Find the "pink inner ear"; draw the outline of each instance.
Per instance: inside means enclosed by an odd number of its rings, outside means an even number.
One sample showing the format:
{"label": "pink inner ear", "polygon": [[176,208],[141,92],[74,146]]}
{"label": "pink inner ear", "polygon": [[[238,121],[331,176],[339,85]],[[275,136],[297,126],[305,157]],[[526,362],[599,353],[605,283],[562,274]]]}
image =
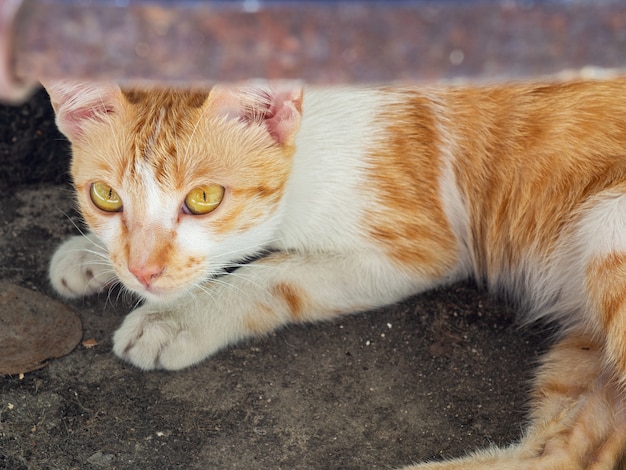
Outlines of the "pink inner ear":
{"label": "pink inner ear", "polygon": [[105,106],[96,105],[86,108],[80,108],[63,113],[63,112],[57,115],[57,125],[62,132],[72,139],[79,139],[83,134],[83,127],[85,123],[89,121],[100,120],[106,115],[113,112],[113,108]]}
{"label": "pink inner ear", "polygon": [[286,143],[293,139],[300,125],[302,108],[302,100],[303,92],[301,88],[286,90],[276,90],[268,88],[243,88],[231,90],[219,90],[212,103],[214,114],[231,119],[237,119],[247,123],[264,123],[269,133],[278,144]]}
{"label": "pink inner ear", "polygon": [[285,143],[295,136],[300,124],[302,108],[302,92],[300,89],[297,94],[293,93],[288,93],[284,96],[278,95],[276,96],[265,120],[270,135],[279,143]]}
{"label": "pink inner ear", "polygon": [[102,120],[106,115],[115,111],[119,96],[119,88],[113,84],[85,84],[68,82],[43,83],[50,96],[52,104],[56,112],[56,119],[59,129],[71,140],[78,139],[82,136],[85,123],[94,120]]}

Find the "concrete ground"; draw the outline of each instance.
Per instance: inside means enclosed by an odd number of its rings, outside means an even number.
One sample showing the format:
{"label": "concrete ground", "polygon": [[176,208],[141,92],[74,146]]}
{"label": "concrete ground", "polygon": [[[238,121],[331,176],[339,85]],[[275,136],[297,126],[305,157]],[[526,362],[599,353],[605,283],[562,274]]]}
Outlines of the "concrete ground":
{"label": "concrete ground", "polygon": [[[532,370],[545,343],[542,333],[520,330],[512,323],[513,311],[467,283],[421,295],[394,306],[324,324],[291,327],[265,337],[234,346],[197,366],[183,372],[142,372],[118,360],[111,352],[111,336],[133,303],[116,292],[70,304],[82,321],[82,338],[97,345],[79,344],[71,353],[34,372],[0,376],[0,469],[178,469],[363,469],[387,469],[422,460],[458,456],[477,447],[507,443],[520,437]],[[42,91],[21,108],[0,107],[0,278],[30,291],[15,296],[16,307],[29,300],[43,317],[58,308],[46,274],[48,261],[56,246],[80,225],[67,176],[68,147],[54,127],[53,117],[46,95]]]}

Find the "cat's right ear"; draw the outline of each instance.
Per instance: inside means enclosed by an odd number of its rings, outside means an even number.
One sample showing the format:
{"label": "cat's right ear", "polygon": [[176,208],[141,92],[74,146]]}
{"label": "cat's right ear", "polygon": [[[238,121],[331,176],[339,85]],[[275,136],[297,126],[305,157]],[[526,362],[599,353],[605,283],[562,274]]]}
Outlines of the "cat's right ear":
{"label": "cat's right ear", "polygon": [[106,83],[79,83],[67,81],[54,81],[54,82],[41,83],[50,95],[52,105],[56,113],[56,122],[59,130],[71,140],[79,140],[83,134],[84,125],[89,122],[104,120],[107,115],[114,112],[119,103],[120,91],[118,85]]}
{"label": "cat's right ear", "polygon": [[213,86],[211,104],[214,115],[237,120],[251,124],[264,125],[272,138],[279,144],[292,144],[300,125],[302,116],[303,89],[301,84],[285,82],[281,84],[265,85],[255,85],[232,87]]}

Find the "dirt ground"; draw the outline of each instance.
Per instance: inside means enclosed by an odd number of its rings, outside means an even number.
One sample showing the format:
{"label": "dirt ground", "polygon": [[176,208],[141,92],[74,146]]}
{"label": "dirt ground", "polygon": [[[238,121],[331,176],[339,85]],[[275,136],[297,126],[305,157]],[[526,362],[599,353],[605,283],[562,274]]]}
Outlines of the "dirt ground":
{"label": "dirt ground", "polygon": [[[183,372],[142,372],[118,360],[111,352],[111,335],[133,303],[114,293],[70,304],[83,322],[83,339],[96,339],[96,347],[79,346],[71,353],[26,376],[0,376],[0,469],[152,469],[228,469],[388,469],[423,460],[457,456],[477,447],[507,443],[520,437],[532,370],[545,344],[543,333],[519,330],[512,321],[514,312],[468,283],[422,295],[391,307],[323,324],[290,327],[264,338],[236,345],[197,366]],[[39,304],[42,312],[55,306],[44,300],[55,297],[46,275],[48,261],[56,246],[80,225],[67,177],[68,145],[56,131],[47,97],[42,91],[23,107],[0,107],[0,278],[45,295]]]}

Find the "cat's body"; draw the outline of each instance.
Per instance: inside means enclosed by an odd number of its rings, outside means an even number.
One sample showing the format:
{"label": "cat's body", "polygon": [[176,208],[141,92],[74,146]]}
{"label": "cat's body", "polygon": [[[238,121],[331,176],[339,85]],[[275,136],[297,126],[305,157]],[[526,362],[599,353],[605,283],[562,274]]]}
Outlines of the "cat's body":
{"label": "cat's body", "polygon": [[[390,303],[423,290],[472,275],[496,291],[505,291],[525,307],[527,321],[544,317],[561,325],[565,338],[548,359],[538,378],[535,415],[528,436],[515,448],[475,458],[476,468],[611,468],[620,457],[626,437],[622,390],[626,377],[626,80],[472,88],[301,90],[297,88],[214,88],[210,93],[121,91],[115,86],[48,85],[60,129],[73,141],[73,175],[81,210],[94,235],[71,239],[56,252],[51,267],[52,284],[66,297],[95,292],[117,279],[148,301],[129,315],[114,336],[115,353],[143,369],[178,369],[196,363],[233,341],[270,331],[288,323],[325,319]],[[581,437],[575,426],[603,413],[608,417]],[[198,216],[195,197],[198,187],[209,212]],[[560,371],[578,353],[579,374]],[[232,273],[215,278],[226,267],[254,257]],[[465,462],[449,468],[472,468]]]}

